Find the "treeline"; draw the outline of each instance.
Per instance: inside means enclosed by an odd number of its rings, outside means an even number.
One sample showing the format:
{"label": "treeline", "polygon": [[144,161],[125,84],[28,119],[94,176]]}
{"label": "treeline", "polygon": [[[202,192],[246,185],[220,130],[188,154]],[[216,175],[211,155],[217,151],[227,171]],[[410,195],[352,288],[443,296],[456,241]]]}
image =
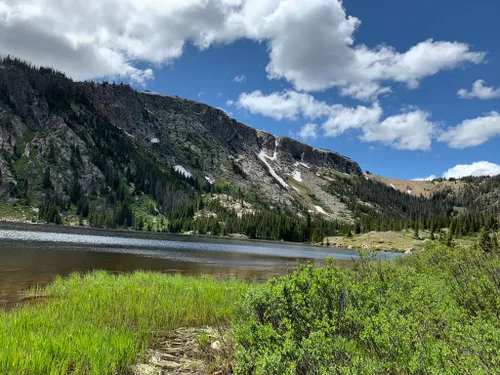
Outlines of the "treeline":
{"label": "treeline", "polygon": [[494,177],[471,177],[462,179],[463,186],[455,190],[445,189],[436,193],[430,198],[403,193],[378,181],[356,176],[342,176],[338,175],[336,180],[325,187],[326,191],[337,196],[354,214],[357,219],[356,224],[346,232],[364,233],[372,231],[398,231],[412,229],[416,231],[423,230],[437,232],[443,228],[448,228],[451,235],[457,237],[478,233],[483,227],[493,231],[498,229],[498,219],[500,212],[499,198],[500,192],[500,176]]}
{"label": "treeline", "polygon": [[[142,216],[137,216],[129,209],[125,209],[126,205],[121,205],[113,212],[92,212],[89,217],[90,226],[108,228],[127,227],[137,230],[157,231],[171,233],[193,232],[199,234],[219,235],[242,234],[254,239],[279,240],[297,242],[321,242],[324,237],[347,232],[351,225],[338,221],[328,221],[317,217],[313,218],[308,215],[302,216],[294,215],[289,212],[281,212],[261,211],[239,215],[233,210],[227,208],[215,199],[206,204],[202,198],[196,198],[184,210],[171,213],[167,215],[159,214],[155,223],[149,222]],[[196,217],[195,213],[200,213]]]}

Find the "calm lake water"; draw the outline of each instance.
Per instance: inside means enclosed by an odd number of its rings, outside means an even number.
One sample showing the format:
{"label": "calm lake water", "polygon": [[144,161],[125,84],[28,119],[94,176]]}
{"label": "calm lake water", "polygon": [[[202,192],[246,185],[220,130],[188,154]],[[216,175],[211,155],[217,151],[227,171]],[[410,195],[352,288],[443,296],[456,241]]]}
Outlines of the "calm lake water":
{"label": "calm lake water", "polygon": [[[290,272],[298,266],[299,262],[308,261],[317,266],[323,265],[327,257],[334,257],[337,264],[341,266],[349,266],[357,255],[356,251],[291,243],[245,240],[225,239],[201,236],[183,236],[163,234],[97,230],[84,228],[62,228],[51,226],[8,224],[0,224],[0,306],[8,306],[22,301],[21,291],[37,285],[44,285],[51,282],[58,275],[68,275],[74,272],[87,272],[95,270],[105,270],[113,272],[132,272],[138,270],[188,274],[192,275],[211,274],[221,278],[228,277],[236,277],[263,280]],[[395,253],[378,253],[379,258],[390,259],[402,255]]]}

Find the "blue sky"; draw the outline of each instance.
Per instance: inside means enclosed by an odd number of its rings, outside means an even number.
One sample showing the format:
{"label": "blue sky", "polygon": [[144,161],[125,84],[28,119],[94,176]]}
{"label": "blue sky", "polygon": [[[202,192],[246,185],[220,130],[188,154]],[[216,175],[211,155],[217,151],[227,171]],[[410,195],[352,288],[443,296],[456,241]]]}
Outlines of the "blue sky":
{"label": "blue sky", "polygon": [[500,35],[498,17],[500,6],[497,2],[385,0],[381,2],[354,0],[340,2],[336,0],[236,0],[134,1],[105,0],[97,2],[76,1],[67,7],[62,0],[54,0],[48,7],[40,0],[0,0],[0,46],[0,50],[25,58],[41,65],[51,65],[64,71],[75,79],[111,79],[129,82],[138,89],[178,95],[222,108],[242,123],[280,135],[292,136],[318,147],[330,149],[355,159],[364,170],[386,176],[408,179],[417,177],[499,173],[500,97],[500,48],[496,36]]}

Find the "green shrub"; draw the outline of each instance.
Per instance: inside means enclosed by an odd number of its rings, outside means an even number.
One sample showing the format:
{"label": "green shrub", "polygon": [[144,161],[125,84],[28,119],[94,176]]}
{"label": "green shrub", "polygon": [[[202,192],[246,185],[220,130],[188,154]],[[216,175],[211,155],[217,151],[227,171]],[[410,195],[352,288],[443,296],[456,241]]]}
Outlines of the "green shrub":
{"label": "green shrub", "polygon": [[253,289],[241,302],[234,332],[237,348],[235,373],[240,374],[482,374],[498,373],[500,369],[500,264],[498,256],[486,256],[477,250],[465,251],[452,250],[444,246],[436,246],[418,255],[392,262],[361,264],[353,271],[330,266],[315,270],[307,265],[292,275],[270,281],[260,288]]}

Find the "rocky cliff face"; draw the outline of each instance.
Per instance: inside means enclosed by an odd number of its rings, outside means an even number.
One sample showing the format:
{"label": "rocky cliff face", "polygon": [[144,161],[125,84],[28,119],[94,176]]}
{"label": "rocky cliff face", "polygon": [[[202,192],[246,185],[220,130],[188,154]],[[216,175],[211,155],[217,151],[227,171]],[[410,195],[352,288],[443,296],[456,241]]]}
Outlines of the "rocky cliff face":
{"label": "rocky cliff face", "polygon": [[191,175],[210,184],[230,185],[246,194],[254,194],[270,205],[285,206],[298,212],[304,209],[334,218],[342,216],[349,220],[349,215],[334,196],[325,196],[321,186],[332,172],[361,175],[361,170],[357,163],[348,158],[331,151],[318,149],[287,137],[277,137],[238,122],[222,111],[204,104],[180,98],[147,92],[138,92],[128,86],[90,83],[76,83],[49,69],[34,69],[20,62],[5,59],[0,65],[0,167],[2,174],[2,192],[5,196],[14,187],[27,190],[32,197],[40,199],[43,195],[48,173],[50,183],[59,194],[68,195],[76,181],[86,194],[104,194],[110,183],[106,168],[113,164],[116,173],[124,175],[133,171],[137,164],[132,164],[130,153],[152,161],[159,170],[171,172],[174,168],[182,174]]}

